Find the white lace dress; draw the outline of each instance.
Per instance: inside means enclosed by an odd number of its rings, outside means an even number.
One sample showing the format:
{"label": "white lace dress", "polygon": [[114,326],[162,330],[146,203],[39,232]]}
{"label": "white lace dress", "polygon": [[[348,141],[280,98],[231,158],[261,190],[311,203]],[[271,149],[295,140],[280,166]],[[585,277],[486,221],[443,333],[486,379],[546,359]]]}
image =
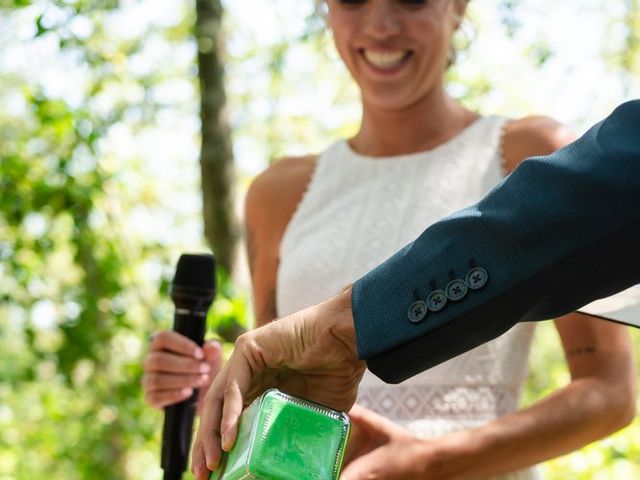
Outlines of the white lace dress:
{"label": "white lace dress", "polygon": [[[321,155],[306,192],[285,232],[280,249],[280,263],[277,281],[277,316],[282,316],[321,301],[335,294],[414,239],[428,226],[444,216],[478,201],[503,178],[500,145],[505,119],[493,116],[479,119],[453,139],[429,151],[393,157],[371,158],[353,152],[346,141],[339,141]],[[527,373],[528,358],[535,324],[519,324],[501,337],[397,385],[387,385],[367,371],[359,388],[358,403],[391,419],[421,437],[437,437],[448,433],[478,426],[515,410]],[[493,478],[516,480],[529,480],[539,478],[535,468]]]}

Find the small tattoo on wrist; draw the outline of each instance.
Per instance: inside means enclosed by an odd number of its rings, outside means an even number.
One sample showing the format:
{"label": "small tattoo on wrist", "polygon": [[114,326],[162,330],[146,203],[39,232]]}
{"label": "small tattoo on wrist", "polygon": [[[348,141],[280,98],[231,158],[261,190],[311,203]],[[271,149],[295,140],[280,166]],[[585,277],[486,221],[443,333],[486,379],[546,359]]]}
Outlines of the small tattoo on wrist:
{"label": "small tattoo on wrist", "polygon": [[589,347],[583,347],[572,350],[568,353],[568,356],[574,356],[592,354],[596,352],[596,348],[592,346],[587,346]]}

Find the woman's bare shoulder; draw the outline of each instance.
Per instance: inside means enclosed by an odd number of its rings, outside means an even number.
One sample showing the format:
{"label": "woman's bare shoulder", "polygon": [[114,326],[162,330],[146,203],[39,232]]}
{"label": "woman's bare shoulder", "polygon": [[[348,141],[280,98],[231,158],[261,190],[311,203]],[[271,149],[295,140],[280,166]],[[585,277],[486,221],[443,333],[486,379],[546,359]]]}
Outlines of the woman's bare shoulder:
{"label": "woman's bare shoulder", "polygon": [[270,224],[277,229],[284,229],[302,198],[315,168],[317,155],[308,155],[299,157],[286,157],[273,162],[268,168],[254,179],[248,190],[245,203],[246,224],[258,227],[263,224]]}
{"label": "woman's bare shoulder", "polygon": [[531,156],[548,155],[577,139],[575,133],[568,127],[552,118],[544,116],[529,116],[519,119],[510,121],[506,124],[503,139],[502,152],[506,167],[510,171],[516,168],[521,161]]}
{"label": "woman's bare shoulder", "polygon": [[285,157],[273,161],[270,166],[255,178],[253,184],[261,186],[274,186],[278,188],[289,186],[298,182],[302,181],[314,171],[317,155],[305,155],[307,156]]}

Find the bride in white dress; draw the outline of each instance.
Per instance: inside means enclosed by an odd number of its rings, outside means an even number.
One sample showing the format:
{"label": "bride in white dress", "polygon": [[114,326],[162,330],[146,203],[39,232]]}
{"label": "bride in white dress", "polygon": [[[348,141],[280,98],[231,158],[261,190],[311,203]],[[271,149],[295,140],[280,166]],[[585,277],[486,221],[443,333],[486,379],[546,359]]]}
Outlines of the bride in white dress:
{"label": "bride in white dress", "polygon": [[[450,39],[465,12],[466,0],[328,0],[328,19],[338,51],[361,90],[363,113],[360,131],[351,139],[337,141],[320,155],[281,159],[254,180],[246,200],[247,234],[257,325],[264,324],[332,296],[415,238],[434,221],[480,199],[525,157],[550,153],[574,139],[568,130],[550,118],[532,117],[514,120],[474,113],[447,95],[444,80],[451,52]],[[525,410],[518,410],[518,400],[525,380],[534,324],[520,324],[500,338],[400,384],[387,386],[367,371],[359,389],[358,406],[351,412],[354,426],[344,477],[349,479],[408,478],[493,478],[527,480],[538,477],[535,464],[577,449],[628,424],[635,414],[635,375],[630,344],[626,328],[573,313],[556,321],[572,377],[570,384]],[[166,334],[162,343],[155,342],[145,364],[145,397],[158,408],[190,395],[190,388],[204,384],[199,363],[185,360],[185,346]],[[204,374],[209,381],[216,369]]]}

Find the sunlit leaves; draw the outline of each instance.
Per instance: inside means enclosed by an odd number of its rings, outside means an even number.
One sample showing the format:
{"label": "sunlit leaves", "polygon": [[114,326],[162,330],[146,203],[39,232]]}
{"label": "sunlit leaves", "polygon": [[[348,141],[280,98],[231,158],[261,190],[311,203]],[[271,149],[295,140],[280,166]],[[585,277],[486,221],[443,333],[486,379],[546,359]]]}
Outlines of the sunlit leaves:
{"label": "sunlit leaves", "polygon": [[[116,169],[105,167],[104,138],[112,127],[125,118],[129,104],[117,95],[132,81],[126,67],[127,55],[138,50],[141,39],[120,41],[105,34],[104,19],[118,3],[81,1],[75,2],[41,2],[42,13],[35,17],[35,42],[48,37],[58,41],[61,59],[91,68],[86,74],[85,89],[78,92],[76,102],[54,94],[38,79],[2,79],[2,95],[20,99],[21,110],[0,113],[0,187],[0,256],[3,260],[0,275],[0,349],[3,353],[0,378],[12,388],[0,391],[0,404],[8,407],[12,419],[0,437],[0,451],[10,452],[0,464],[0,478],[30,478],[47,474],[67,478],[130,478],[128,455],[150,442],[157,426],[157,418],[144,404],[139,392],[140,358],[153,313],[163,301],[157,295],[157,284],[145,285],[145,279],[136,273],[136,264],[149,258],[166,263],[168,254],[151,241],[144,244],[128,237],[124,219],[118,212],[126,212],[134,199],[119,181]],[[136,108],[152,110],[157,107],[143,97]],[[128,178],[138,176],[134,160],[129,160]],[[75,19],[91,23],[90,29],[77,29]]]}

